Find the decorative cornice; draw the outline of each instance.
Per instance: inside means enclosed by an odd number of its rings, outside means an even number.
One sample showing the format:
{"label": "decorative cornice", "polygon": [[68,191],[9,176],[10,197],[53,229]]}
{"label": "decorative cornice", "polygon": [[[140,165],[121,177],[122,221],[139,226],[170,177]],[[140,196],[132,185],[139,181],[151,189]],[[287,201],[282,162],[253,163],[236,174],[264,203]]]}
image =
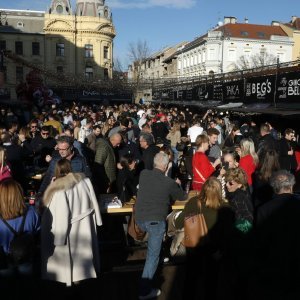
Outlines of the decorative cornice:
{"label": "decorative cornice", "polygon": [[[74,32],[75,30],[70,23],[63,19],[56,19],[52,21],[51,21],[45,26],[44,31],[51,31],[68,32]],[[50,28],[57,23],[64,23],[69,28]]]}
{"label": "decorative cornice", "polygon": [[114,33],[104,32],[94,31],[96,30],[91,30],[85,29],[87,30],[78,30],[77,33],[80,34],[80,33],[87,34],[100,35],[104,35],[108,36],[112,38],[113,38],[117,35]]}

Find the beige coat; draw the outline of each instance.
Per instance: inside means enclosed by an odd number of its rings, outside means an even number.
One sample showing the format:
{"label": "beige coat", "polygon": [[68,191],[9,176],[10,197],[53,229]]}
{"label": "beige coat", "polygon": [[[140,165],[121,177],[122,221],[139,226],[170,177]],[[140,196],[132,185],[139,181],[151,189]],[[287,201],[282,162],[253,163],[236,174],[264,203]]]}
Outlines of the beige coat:
{"label": "beige coat", "polygon": [[42,216],[41,235],[41,256],[42,278],[65,283],[69,286],[74,282],[90,278],[96,278],[99,271],[99,254],[96,225],[101,226],[102,222],[98,203],[91,182],[84,174],[74,173],[70,173],[66,176],[58,179],[49,185],[44,195],[44,203],[46,208]]}

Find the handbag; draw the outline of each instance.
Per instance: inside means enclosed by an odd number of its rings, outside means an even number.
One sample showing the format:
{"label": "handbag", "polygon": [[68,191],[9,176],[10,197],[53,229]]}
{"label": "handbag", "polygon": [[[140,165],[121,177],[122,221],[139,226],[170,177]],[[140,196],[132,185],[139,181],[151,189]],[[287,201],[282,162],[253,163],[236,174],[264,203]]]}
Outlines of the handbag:
{"label": "handbag", "polygon": [[206,235],[208,231],[204,215],[202,212],[198,213],[198,214],[186,217],[184,220],[184,238],[182,242],[185,247],[193,248],[199,245],[201,241],[202,238]]}
{"label": "handbag", "polygon": [[133,206],[133,210],[129,220],[127,232],[134,240],[138,241],[142,241],[145,239],[146,233],[146,232],[141,229],[136,223],[135,218],[135,209]]}

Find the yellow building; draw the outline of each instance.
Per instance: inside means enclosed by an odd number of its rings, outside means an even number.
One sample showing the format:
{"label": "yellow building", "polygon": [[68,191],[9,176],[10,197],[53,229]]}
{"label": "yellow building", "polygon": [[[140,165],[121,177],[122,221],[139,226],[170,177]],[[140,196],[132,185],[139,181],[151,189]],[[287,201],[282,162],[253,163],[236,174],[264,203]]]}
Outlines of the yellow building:
{"label": "yellow building", "polygon": [[[29,66],[36,66],[54,73],[62,73],[72,78],[85,78],[92,81],[100,79],[112,78],[113,56],[113,40],[116,35],[112,20],[112,14],[104,0],[76,0],[76,11],[72,11],[70,0],[52,0],[48,12],[23,10],[1,10],[0,43],[0,50],[8,50],[26,63],[20,63],[20,60],[4,58],[5,86],[9,91],[12,99],[16,98],[15,89],[16,85],[25,80],[27,74],[30,70]],[[52,77],[45,77],[46,84],[51,85],[56,80]]]}

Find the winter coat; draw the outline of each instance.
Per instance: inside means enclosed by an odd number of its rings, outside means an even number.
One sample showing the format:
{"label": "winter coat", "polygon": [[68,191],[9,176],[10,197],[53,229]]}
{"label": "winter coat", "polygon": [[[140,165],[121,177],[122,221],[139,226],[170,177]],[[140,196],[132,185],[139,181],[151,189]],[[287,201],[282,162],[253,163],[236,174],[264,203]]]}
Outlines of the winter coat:
{"label": "winter coat", "polygon": [[58,179],[51,183],[45,192],[43,200],[46,207],[42,215],[41,236],[41,258],[42,278],[65,283],[69,286],[74,282],[90,278],[96,278],[99,271],[99,254],[96,225],[101,226],[102,221],[98,204],[90,179],[86,178],[84,174],[80,173],[70,173],[66,176]]}

